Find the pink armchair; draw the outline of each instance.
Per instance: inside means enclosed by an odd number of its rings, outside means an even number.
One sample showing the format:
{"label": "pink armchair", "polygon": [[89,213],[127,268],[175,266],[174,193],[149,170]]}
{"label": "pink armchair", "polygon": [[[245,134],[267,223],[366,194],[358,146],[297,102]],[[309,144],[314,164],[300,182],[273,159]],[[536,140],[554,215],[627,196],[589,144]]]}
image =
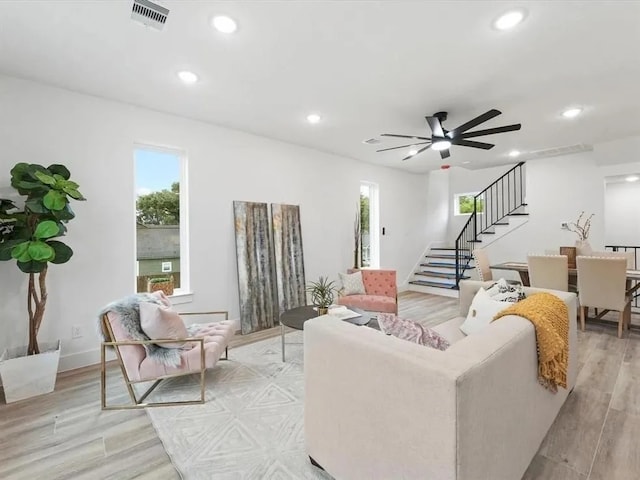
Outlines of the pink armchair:
{"label": "pink armchair", "polygon": [[[368,311],[390,313],[397,314],[398,310],[397,295],[396,274],[396,270],[379,270],[368,269],[361,270],[366,293],[365,295],[353,295],[339,296],[337,304],[348,306],[359,308]],[[356,271],[351,269],[347,272],[352,273]]]}

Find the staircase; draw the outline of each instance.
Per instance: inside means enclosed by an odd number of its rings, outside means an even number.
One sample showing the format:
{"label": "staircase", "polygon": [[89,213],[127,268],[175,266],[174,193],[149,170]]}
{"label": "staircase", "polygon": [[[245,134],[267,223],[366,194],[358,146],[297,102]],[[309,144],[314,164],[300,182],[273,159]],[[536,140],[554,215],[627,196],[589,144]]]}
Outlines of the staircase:
{"label": "staircase", "polygon": [[473,267],[472,251],[476,248],[483,248],[510,232],[527,221],[524,186],[524,162],[520,162],[474,197],[474,209],[453,246],[430,248],[422,261],[414,271],[413,279],[409,281],[409,289],[442,295],[457,296],[459,281],[471,278]]}

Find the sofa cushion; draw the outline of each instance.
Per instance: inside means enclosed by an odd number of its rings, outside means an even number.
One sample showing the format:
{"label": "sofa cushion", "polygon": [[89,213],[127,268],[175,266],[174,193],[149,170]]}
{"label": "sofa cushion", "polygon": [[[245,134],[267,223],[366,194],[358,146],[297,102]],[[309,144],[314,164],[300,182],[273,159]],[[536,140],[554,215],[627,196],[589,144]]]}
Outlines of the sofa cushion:
{"label": "sofa cushion", "polygon": [[342,283],[343,288],[342,295],[365,295],[366,293],[361,270],[356,272],[347,274],[345,273],[339,273],[339,276]]}
{"label": "sofa cushion", "polygon": [[520,284],[510,284],[503,278],[502,278],[487,290],[487,292],[494,300],[515,303],[526,298],[524,287]]}
{"label": "sofa cushion", "polygon": [[489,295],[487,291],[481,288],[476,294],[473,300],[466,318],[460,329],[464,334],[469,335],[480,331],[489,326],[496,314],[510,306],[509,302],[503,302],[495,300]]}
{"label": "sofa cushion", "polygon": [[467,336],[461,331],[460,327],[465,320],[465,317],[455,317],[455,318],[435,326],[431,328],[443,337],[452,345],[459,341],[464,339]]}
{"label": "sofa cushion", "polygon": [[[177,312],[170,308],[165,306],[146,302],[140,302],[140,320],[141,328],[146,335],[152,340],[156,339],[187,338],[188,333],[183,321]],[[185,342],[177,342],[175,343],[159,343],[158,346],[165,348],[182,348]]]}
{"label": "sofa cushion", "polygon": [[425,327],[416,322],[401,318],[394,314],[382,313],[377,316],[378,323],[382,332],[388,335],[392,335],[408,341],[440,350],[445,350],[451,345],[445,338],[435,331]]}
{"label": "sofa cushion", "polygon": [[379,295],[349,295],[338,298],[338,304],[359,308],[367,311],[391,313],[395,313],[397,308],[395,298]]}

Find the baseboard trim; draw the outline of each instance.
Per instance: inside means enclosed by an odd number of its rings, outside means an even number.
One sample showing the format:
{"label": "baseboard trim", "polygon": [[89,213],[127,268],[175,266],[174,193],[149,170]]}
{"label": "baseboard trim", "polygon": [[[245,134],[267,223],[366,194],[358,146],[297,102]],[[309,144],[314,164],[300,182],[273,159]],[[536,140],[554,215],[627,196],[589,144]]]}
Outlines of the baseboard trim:
{"label": "baseboard trim", "polygon": [[[60,357],[58,369],[58,373],[98,364],[100,363],[100,349],[94,349],[75,353]],[[106,354],[106,361],[114,360],[116,357],[112,350],[107,349]]]}

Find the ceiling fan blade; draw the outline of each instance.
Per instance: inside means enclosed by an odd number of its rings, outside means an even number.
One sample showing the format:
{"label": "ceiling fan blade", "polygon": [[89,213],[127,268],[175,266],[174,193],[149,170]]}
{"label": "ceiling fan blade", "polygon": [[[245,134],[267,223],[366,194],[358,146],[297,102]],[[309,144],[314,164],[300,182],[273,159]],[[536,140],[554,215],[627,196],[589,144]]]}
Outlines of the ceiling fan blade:
{"label": "ceiling fan blade", "polygon": [[450,138],[454,138],[464,132],[499,115],[502,113],[498,110],[492,109],[483,114],[471,120],[448,132],[447,135]]}
{"label": "ceiling fan blade", "polygon": [[390,134],[381,134],[381,136],[395,137],[400,138],[414,139],[423,140],[431,140],[431,138],[429,137],[410,136],[406,135]]}
{"label": "ceiling fan blade", "polygon": [[522,124],[514,124],[510,125],[472,132],[463,133],[458,136],[460,138],[470,138],[480,136],[489,135],[514,131],[520,130]]}
{"label": "ceiling fan blade", "polygon": [[488,150],[494,147],[496,145],[487,143],[468,140],[463,139],[459,138],[454,138],[451,142],[456,145],[477,148]]}
{"label": "ceiling fan blade", "polygon": [[415,146],[418,145],[423,145],[431,142],[418,142],[420,143],[416,143],[405,145],[378,150],[375,152],[382,152],[397,149]]}
{"label": "ceiling fan blade", "polygon": [[442,150],[439,152],[441,157],[441,159],[445,159],[449,157],[450,157],[450,153],[449,149],[445,149],[447,150]]}
{"label": "ceiling fan blade", "polygon": [[430,148],[431,144],[424,147],[417,151],[418,152],[414,155],[410,155],[402,159],[402,161],[405,161],[416,156],[424,151],[429,148]]}
{"label": "ceiling fan blade", "polygon": [[440,137],[444,137],[444,133],[439,118],[434,116],[428,116],[424,118],[427,120],[427,121],[433,134],[433,136]]}

